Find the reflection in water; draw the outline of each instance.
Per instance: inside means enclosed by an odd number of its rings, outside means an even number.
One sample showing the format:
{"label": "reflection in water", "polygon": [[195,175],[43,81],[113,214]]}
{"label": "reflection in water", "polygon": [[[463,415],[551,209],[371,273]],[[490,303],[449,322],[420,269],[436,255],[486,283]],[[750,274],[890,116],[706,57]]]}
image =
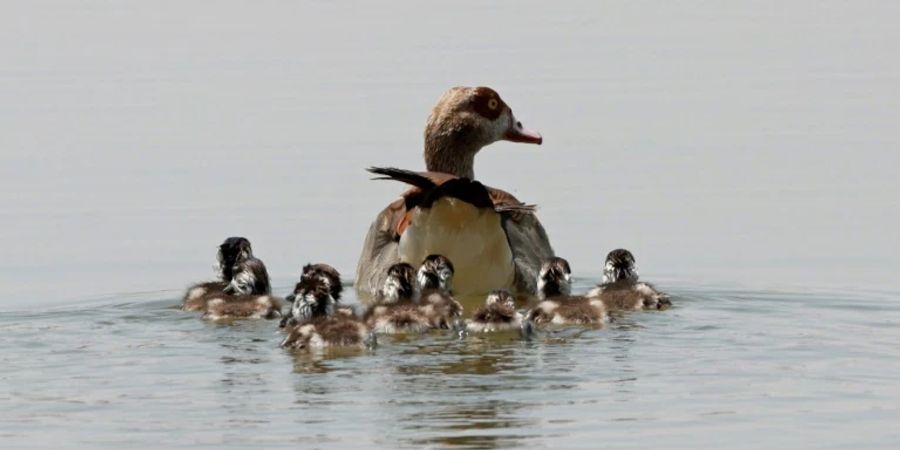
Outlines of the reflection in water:
{"label": "reflection in water", "polygon": [[406,418],[409,425],[403,428],[416,434],[423,433],[426,437],[404,439],[408,443],[416,445],[438,444],[468,448],[497,448],[521,446],[529,437],[529,433],[510,433],[506,430],[523,430],[539,425],[539,420],[521,418],[520,409],[526,406],[520,403],[501,400],[484,400],[468,402],[458,402],[437,406],[413,417]]}
{"label": "reflection in water", "polygon": [[515,447],[521,445],[524,436],[507,432],[513,429],[524,429],[537,423],[536,419],[523,418],[519,410],[528,404],[514,400],[520,391],[530,388],[514,372],[523,368],[516,352],[523,347],[516,334],[510,335],[504,333],[496,336],[486,336],[460,341],[440,341],[407,349],[400,353],[410,362],[397,365],[394,371],[391,407],[386,409],[402,427],[398,442],[410,445],[439,445],[479,448]]}

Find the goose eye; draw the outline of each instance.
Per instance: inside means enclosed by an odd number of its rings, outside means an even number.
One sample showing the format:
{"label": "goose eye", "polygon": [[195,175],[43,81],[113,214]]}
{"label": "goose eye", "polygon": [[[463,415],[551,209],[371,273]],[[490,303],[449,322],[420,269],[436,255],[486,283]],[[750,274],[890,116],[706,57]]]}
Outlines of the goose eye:
{"label": "goose eye", "polygon": [[498,100],[495,98],[490,98],[487,104],[489,109],[494,110],[498,109],[499,104]]}

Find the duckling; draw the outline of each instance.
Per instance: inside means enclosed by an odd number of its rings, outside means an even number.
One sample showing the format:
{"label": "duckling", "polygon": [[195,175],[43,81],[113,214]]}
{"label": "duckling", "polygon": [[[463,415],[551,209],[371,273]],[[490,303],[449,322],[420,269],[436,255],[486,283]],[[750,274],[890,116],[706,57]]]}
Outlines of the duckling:
{"label": "duckling", "polygon": [[194,304],[205,303],[198,309],[204,312],[202,318],[212,320],[235,319],[257,319],[261,318],[272,319],[281,317],[282,300],[271,295],[268,275],[264,264],[258,259],[251,257],[237,263],[233,269],[234,275],[230,283],[223,288],[221,292],[212,291],[194,300]]}
{"label": "duckling", "polygon": [[253,256],[251,244],[245,237],[229,237],[218,247],[216,267],[220,280],[216,281],[200,283],[189,288],[183,298],[182,309],[188,311],[204,311],[210,298],[220,296],[224,294],[254,294],[261,295],[270,293],[269,278],[264,263]]}
{"label": "duckling", "polygon": [[299,313],[301,308],[305,308],[307,304],[297,302],[297,295],[304,286],[313,286],[313,280],[317,281],[316,286],[328,290],[331,299],[329,303],[333,308],[339,302],[343,287],[340,281],[340,274],[335,268],[327,264],[320,263],[318,264],[307,264],[302,268],[301,281],[295,285],[294,291],[292,295],[288,296],[285,300],[291,303],[291,307],[278,326],[282,328],[286,326],[289,322],[308,319],[308,317],[299,316],[295,321],[294,317]]}
{"label": "duckling", "polygon": [[323,279],[315,277],[301,277],[301,281],[296,284],[293,293],[285,299],[291,303],[291,307],[280,323],[281,328],[310,320],[315,317],[330,316],[336,313],[349,317],[356,317],[355,311],[349,306],[341,306],[333,296],[333,285]]}
{"label": "duckling", "polygon": [[419,295],[418,303],[422,305],[420,309],[432,320],[432,325],[436,328],[451,328],[461,318],[463,311],[462,305],[453,297],[451,287],[453,277],[455,273],[454,267],[450,260],[443,256],[434,254],[426,257],[417,272],[417,279]]}
{"label": "duckling", "polygon": [[487,332],[495,332],[521,329],[523,317],[515,308],[515,301],[513,295],[507,290],[503,289],[499,289],[491,292],[487,297],[485,301],[485,305],[476,310],[471,319],[467,321],[466,328],[467,331],[476,333]]}
{"label": "duckling", "polygon": [[524,316],[526,321],[538,325],[549,324],[584,325],[605,323],[608,319],[606,308],[602,300],[580,296],[569,295],[571,289],[570,285],[571,273],[569,264],[564,258],[554,257],[545,262],[542,267],[536,284],[540,287],[538,295],[541,301]]}
{"label": "duckling", "polygon": [[429,318],[424,315],[416,302],[419,298],[419,291],[415,282],[416,270],[408,263],[397,263],[388,268],[388,273],[383,285],[376,297],[376,304],[370,307],[364,316],[364,321],[377,333],[388,334],[411,333],[422,333],[432,328]]}
{"label": "duckling", "polygon": [[218,248],[216,258],[217,262],[215,267],[219,280],[194,284],[188,289],[183,297],[183,304],[182,309],[191,311],[202,310],[205,306],[205,301],[199,300],[207,294],[221,292],[226,287],[233,277],[232,269],[237,262],[250,256],[252,252],[249,241],[241,237],[228,237]]}
{"label": "duckling", "polygon": [[296,290],[294,303],[295,315],[280,346],[291,349],[319,349],[339,347],[354,347],[363,348],[374,343],[370,328],[353,314],[344,308],[336,308],[330,286],[322,280],[314,277],[301,280]]}
{"label": "duckling", "polygon": [[648,283],[638,281],[638,273],[635,267],[635,260],[633,254],[625,249],[617,249],[610,252],[607,256],[604,271],[604,282],[588,292],[587,297],[601,299],[608,310],[632,311],[637,310],[657,310],[666,309],[672,305],[668,295],[659,291],[655,287]]}
{"label": "duckling", "polygon": [[377,332],[387,334],[410,333],[420,333],[433,329],[450,329],[462,314],[462,306],[446,292],[436,289],[429,288],[423,291],[416,281],[443,277],[443,281],[435,285],[448,287],[453,273],[446,274],[449,261],[443,261],[437,258],[431,258],[437,264],[430,264],[420,276],[411,265],[404,263],[393,264],[389,269],[382,288],[376,297],[378,303],[369,308],[363,319]]}
{"label": "duckling", "polygon": [[402,303],[398,304],[373,305],[366,313],[363,318],[367,325],[371,327],[375,333],[386,334],[424,333],[433,329],[432,320],[421,311],[418,305],[410,303]]}

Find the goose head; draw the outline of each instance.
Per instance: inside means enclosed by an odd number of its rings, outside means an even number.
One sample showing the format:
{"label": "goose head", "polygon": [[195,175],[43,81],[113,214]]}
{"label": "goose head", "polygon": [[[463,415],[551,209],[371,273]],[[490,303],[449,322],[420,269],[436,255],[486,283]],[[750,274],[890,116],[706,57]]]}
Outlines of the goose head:
{"label": "goose head", "polygon": [[515,116],[510,108],[492,88],[482,87],[454,87],[445,92],[434,107],[426,123],[425,136],[425,158],[427,170],[446,173],[468,178],[474,179],[474,157],[481,148],[497,141],[504,140],[523,143],[542,144],[542,136],[538,132],[525,128]]}

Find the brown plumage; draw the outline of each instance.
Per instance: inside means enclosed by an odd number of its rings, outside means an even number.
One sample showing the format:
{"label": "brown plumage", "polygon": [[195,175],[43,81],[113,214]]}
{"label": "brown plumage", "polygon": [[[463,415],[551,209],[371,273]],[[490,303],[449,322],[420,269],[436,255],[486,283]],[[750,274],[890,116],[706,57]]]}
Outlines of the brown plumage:
{"label": "brown plumage", "polygon": [[205,312],[202,318],[210,320],[243,319],[275,319],[281,317],[282,300],[270,295],[254,295],[233,295],[211,296],[207,300]]}
{"label": "brown plumage", "polygon": [[516,311],[514,298],[507,290],[494,290],[486,299],[486,304],[475,311],[472,317],[467,323],[466,329],[471,332],[492,332],[521,329],[522,324],[522,315]]}
{"label": "brown plumage", "polygon": [[527,313],[525,319],[539,325],[551,324],[566,325],[581,325],[602,324],[608,320],[606,309],[602,301],[580,296],[562,296],[542,301]]}
{"label": "brown plumage", "polygon": [[329,280],[315,277],[301,278],[292,295],[294,315],[286,324],[286,338],[281,342],[282,347],[293,349],[320,349],[332,347],[361,347],[374,342],[369,340],[370,330],[354,313],[349,307],[337,307],[331,293]]}
{"label": "brown plumage", "polygon": [[630,311],[641,310],[662,310],[671,307],[671,302],[668,295],[658,291],[655,287],[648,283],[625,280],[599,285],[588,292],[587,297],[600,299],[608,310]]}
{"label": "brown plumage", "polygon": [[625,249],[615,249],[607,255],[604,270],[604,283],[597,286],[590,291],[586,296],[602,300],[608,310],[632,311],[637,310],[655,310],[666,309],[672,305],[669,297],[648,283],[638,281],[639,277],[635,265],[635,259],[632,253]]}
{"label": "brown plumage", "polygon": [[553,257],[546,260],[542,266],[538,278],[537,284],[539,288],[538,297],[543,300],[527,313],[525,319],[538,325],[549,324],[570,324],[577,325],[602,324],[608,320],[607,311],[602,301],[581,296],[567,295],[570,291],[571,269],[568,261],[560,257]]}
{"label": "brown plumage", "polygon": [[218,247],[217,256],[217,270],[221,280],[195,284],[188,289],[182,299],[182,309],[188,311],[206,311],[208,301],[214,298],[231,295],[267,295],[271,291],[268,273],[262,261],[253,256],[250,242],[244,237],[229,237]]}
{"label": "brown plumage", "polygon": [[462,305],[451,296],[437,291],[429,291],[422,294],[419,302],[413,302],[413,299],[407,298],[396,303],[372,305],[364,314],[363,319],[376,333],[387,334],[420,333],[435,329],[451,329],[461,317],[463,310]]}
{"label": "brown plumage", "polygon": [[451,329],[461,319],[463,312],[463,307],[457,300],[447,293],[436,291],[426,291],[421,294],[421,299],[419,303],[419,308],[423,315],[428,318],[429,322],[433,328],[444,329]]}
{"label": "brown plumage", "polygon": [[342,314],[336,314],[328,317],[319,317],[307,322],[301,323],[291,327],[281,344],[282,347],[297,350],[308,350],[341,347],[354,347],[363,348],[369,343],[369,331],[365,324],[355,319]]}
{"label": "brown plumage", "polygon": [[331,294],[335,301],[339,301],[340,300],[343,288],[340,277],[340,273],[332,266],[324,263],[319,263],[315,264],[307,264],[302,268],[301,279],[312,277],[317,277],[326,282]]}
{"label": "brown plumage", "polygon": [[390,334],[409,333],[419,333],[434,329],[451,329],[462,316],[463,307],[449,292],[436,289],[420,290],[423,284],[432,284],[449,287],[452,281],[453,264],[441,255],[430,255],[417,273],[408,263],[398,263],[390,267],[382,289],[376,298],[381,301],[368,309],[363,319],[376,333]]}
{"label": "brown plumage", "polygon": [[[279,325],[281,327],[305,320],[314,315],[329,315],[324,313],[320,314],[312,309],[319,308],[340,308],[338,304],[342,290],[340,275],[335,268],[327,264],[321,263],[317,264],[308,264],[303,267],[300,280],[295,286],[294,292],[285,299],[291,304]],[[298,297],[302,300],[309,295],[317,300],[313,302],[297,302]],[[299,319],[294,319],[295,314]]]}
{"label": "brown plumage", "polygon": [[206,309],[207,302],[211,296],[224,295],[223,289],[229,284],[224,281],[213,281],[196,284],[190,287],[183,296],[182,303],[182,310],[189,311],[202,311]]}

